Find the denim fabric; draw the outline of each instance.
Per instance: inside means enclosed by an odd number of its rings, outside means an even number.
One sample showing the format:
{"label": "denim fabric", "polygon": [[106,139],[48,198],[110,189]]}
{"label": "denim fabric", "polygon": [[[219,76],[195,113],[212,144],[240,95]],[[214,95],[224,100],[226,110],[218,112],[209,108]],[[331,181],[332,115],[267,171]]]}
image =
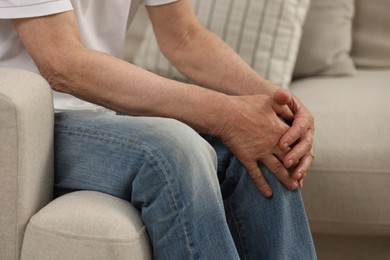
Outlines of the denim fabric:
{"label": "denim fabric", "polygon": [[139,209],[143,220],[147,228],[154,252],[154,259],[316,259],[315,252],[299,190],[291,192],[284,188],[265,167],[261,166],[274,191],[272,199],[263,198],[255,187],[242,166],[218,139],[208,136],[202,137],[191,128],[176,120],[163,118],[118,116],[88,112],[65,112],[56,114],[55,133],[55,192],[57,196],[76,190],[94,190],[110,194],[129,201]]}

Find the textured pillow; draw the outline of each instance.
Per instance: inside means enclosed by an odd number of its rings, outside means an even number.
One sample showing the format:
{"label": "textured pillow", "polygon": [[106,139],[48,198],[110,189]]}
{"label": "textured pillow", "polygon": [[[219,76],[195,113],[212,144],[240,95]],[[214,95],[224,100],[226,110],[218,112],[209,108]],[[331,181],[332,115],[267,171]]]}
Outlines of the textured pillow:
{"label": "textured pillow", "polygon": [[352,56],[355,62],[356,66],[365,67],[390,67],[390,17],[389,13],[390,9],[390,0],[356,0],[356,13],[354,21],[353,40]]}
{"label": "textured pillow", "polygon": [[[286,87],[290,83],[299,45],[302,30],[302,26],[309,4],[309,0],[260,0],[254,1],[246,0],[192,0],[194,9],[198,17],[203,24],[222,38],[253,68],[262,76],[276,84]],[[185,81],[185,77],[173,67],[159,51],[151,27],[149,27],[139,51],[132,61],[137,65],[163,76]]]}
{"label": "textured pillow", "polygon": [[352,22],[354,14],[354,0],[312,0],[303,29],[302,38],[296,65],[294,71],[294,77],[299,77],[321,75],[333,76],[352,75],[355,73],[355,68],[350,54],[352,42]]}

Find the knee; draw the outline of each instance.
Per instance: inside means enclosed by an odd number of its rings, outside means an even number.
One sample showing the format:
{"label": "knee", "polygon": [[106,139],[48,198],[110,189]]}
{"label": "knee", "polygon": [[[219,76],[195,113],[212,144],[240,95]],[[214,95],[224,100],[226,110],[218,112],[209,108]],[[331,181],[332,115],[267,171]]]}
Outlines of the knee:
{"label": "knee", "polygon": [[152,149],[168,160],[173,160],[178,163],[184,163],[188,165],[192,163],[199,164],[212,164],[215,170],[217,166],[217,158],[216,153],[212,146],[205,140],[193,129],[177,120],[169,119],[161,119],[153,129],[153,137],[151,141]]}
{"label": "knee", "polygon": [[202,186],[208,187],[214,190],[219,190],[219,185],[216,172],[217,170],[217,156],[214,148],[195,131],[188,126],[176,120],[168,119],[160,119],[153,130],[153,137],[149,144],[151,148],[148,159],[159,165],[158,172],[170,172],[169,175],[175,179],[179,185],[183,185],[190,189],[202,189]]}
{"label": "knee", "polygon": [[185,194],[196,204],[201,204],[194,201],[203,201],[205,204],[214,195],[218,196],[219,190],[219,185],[216,172],[217,164],[217,157],[215,151],[212,146],[199,135],[196,131],[184,124],[178,121],[169,119],[156,119],[150,127],[146,144],[143,168],[145,171],[136,178],[136,185],[133,187],[145,187],[144,184],[148,185],[148,190],[134,190],[134,194],[138,194],[137,199],[145,202],[145,198],[139,198],[141,193],[142,195],[152,199],[157,194],[171,194],[174,198],[179,197]]}

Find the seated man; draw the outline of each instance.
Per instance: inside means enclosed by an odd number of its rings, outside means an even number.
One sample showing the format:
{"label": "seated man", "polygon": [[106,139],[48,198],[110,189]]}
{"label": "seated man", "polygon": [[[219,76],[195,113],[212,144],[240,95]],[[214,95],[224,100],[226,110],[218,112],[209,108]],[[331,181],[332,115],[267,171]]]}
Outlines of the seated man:
{"label": "seated man", "polygon": [[233,51],[217,37],[202,26],[194,14],[189,0],[144,0],[161,50],[176,67],[198,85],[182,83],[155,75],[120,59],[127,26],[138,7],[139,1],[52,0],[48,1],[27,0],[23,1],[10,0],[0,4],[0,66],[20,68],[38,72],[49,82],[54,91],[55,114],[55,196],[77,190],[96,190],[128,200],[139,209],[149,234],[155,259],[292,259],[316,259],[315,252],[299,189],[313,159],[312,145],[314,129],[313,116],[293,95],[259,76]]}

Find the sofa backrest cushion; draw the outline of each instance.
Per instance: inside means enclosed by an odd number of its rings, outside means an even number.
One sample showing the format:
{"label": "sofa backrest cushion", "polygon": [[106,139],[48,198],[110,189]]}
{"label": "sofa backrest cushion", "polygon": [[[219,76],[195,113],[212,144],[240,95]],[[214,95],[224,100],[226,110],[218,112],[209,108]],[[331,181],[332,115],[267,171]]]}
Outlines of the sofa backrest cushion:
{"label": "sofa backrest cushion", "polygon": [[[193,0],[193,5],[198,17],[203,24],[222,38],[250,65],[261,75],[274,83],[285,87],[289,85],[299,46],[303,24],[309,4],[309,0],[274,0],[270,1],[264,0],[251,1],[247,0]],[[185,77],[176,70],[164,57],[159,50],[151,28],[149,27],[140,49],[133,59],[135,64],[163,76],[186,81]]]}
{"label": "sofa backrest cushion", "polygon": [[354,13],[354,0],[311,0],[310,8],[307,15],[305,23],[303,27],[303,32],[298,56],[294,72],[294,77],[300,77],[322,75],[332,76],[335,75],[353,75],[356,71],[352,60],[350,56],[352,41],[352,24]]}
{"label": "sofa backrest cushion", "polygon": [[352,56],[357,67],[390,67],[390,13],[389,15],[390,7],[390,0],[356,0],[356,12],[354,20]]}

